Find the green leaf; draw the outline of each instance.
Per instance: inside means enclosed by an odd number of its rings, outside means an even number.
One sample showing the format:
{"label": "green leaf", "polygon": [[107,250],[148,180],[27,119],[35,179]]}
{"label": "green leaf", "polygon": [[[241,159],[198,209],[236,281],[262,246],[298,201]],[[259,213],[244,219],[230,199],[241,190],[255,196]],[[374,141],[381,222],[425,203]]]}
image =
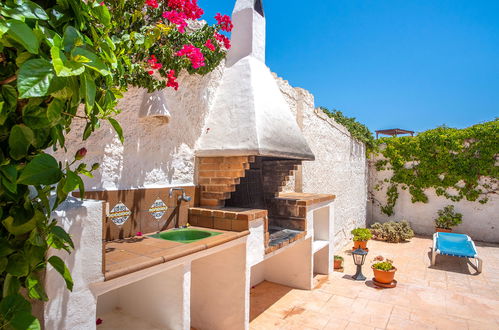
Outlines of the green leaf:
{"label": "green leaf", "polygon": [[5,257],[0,257],[0,274],[3,273],[8,263],[8,259]]}
{"label": "green leaf", "polygon": [[78,30],[71,26],[67,26],[64,32],[63,40],[62,44],[63,42],[64,51],[69,52],[76,46],[80,46],[84,44],[82,36]]}
{"label": "green leaf", "polygon": [[31,274],[26,278],[26,280],[25,284],[28,290],[28,294],[30,298],[45,301],[49,300],[42,285],[39,280],[35,275]]}
{"label": "green leaf", "polygon": [[84,48],[80,47],[76,47],[72,52],[72,57],[80,56],[85,58],[88,59],[88,62],[84,62],[83,64],[88,67],[96,71],[105,76],[110,74],[110,70],[109,72],[108,68],[96,54]]}
{"label": "green leaf", "polygon": [[14,20],[7,20],[7,27],[9,27],[8,36],[20,44],[29,52],[33,54],[38,54],[39,42],[36,36],[30,27],[25,23],[20,21]]}
{"label": "green leaf", "polygon": [[74,244],[71,238],[71,237],[62,227],[58,226],[54,226],[51,230],[51,234],[52,234],[61,242],[68,245],[72,248],[74,249]]}
{"label": "green leaf", "polygon": [[20,184],[31,185],[47,185],[56,183],[60,180],[62,176],[62,172],[59,167],[57,162],[53,156],[43,153],[35,156],[27,165],[22,172],[17,182]]}
{"label": "green leaf", "polygon": [[5,165],[0,167],[0,171],[6,179],[8,179],[10,182],[15,183],[17,180],[17,173],[16,166],[12,165]]}
{"label": "green leaf", "polygon": [[31,99],[25,107],[24,107],[22,112],[23,118],[23,122],[28,126],[33,129],[48,128],[50,127],[50,123],[47,117],[47,108],[41,107],[38,103],[40,102],[34,102],[33,103]]}
{"label": "green leaf", "polygon": [[48,20],[49,18],[45,11],[38,5],[28,0],[23,0],[22,2],[18,2],[17,6],[13,8],[9,8],[5,7],[1,10],[2,15],[13,18],[23,20],[23,22],[25,18],[33,19]]}
{"label": "green leaf", "polygon": [[41,326],[39,321],[36,317],[31,314],[31,312],[23,311],[24,312],[19,312],[15,313],[13,318],[10,321],[10,325],[13,329],[18,330],[40,330]]}
{"label": "green leaf", "polygon": [[76,76],[81,74],[85,71],[85,67],[80,63],[72,61],[69,61],[62,51],[56,46],[52,46],[50,51],[51,53],[53,65],[57,76],[61,77]]}
{"label": "green leaf", "polygon": [[65,281],[66,283],[67,288],[71,291],[72,291],[73,285],[73,281],[70,273],[63,260],[57,256],[53,256],[48,259],[49,263],[53,266],[55,270],[59,272]]}
{"label": "green leaf", "polygon": [[14,276],[20,277],[25,276],[29,273],[29,263],[25,255],[21,253],[18,252],[11,255],[8,259],[8,263],[5,271]]}
{"label": "green leaf", "polygon": [[[5,320],[10,321],[16,313],[23,312],[31,312],[31,305],[23,296],[16,292],[16,293],[8,295],[4,295],[4,297],[0,303],[0,315],[2,315]],[[9,277],[9,275],[6,276]]]}
{"label": "green leaf", "polygon": [[67,173],[67,177],[63,187],[63,192],[67,194],[68,194],[76,189],[79,185],[79,176],[75,173],[72,171],[68,170]]}
{"label": "green leaf", "polygon": [[11,85],[2,85],[2,95],[6,104],[3,106],[8,106],[11,110],[15,110],[17,106],[18,96],[18,94],[15,88]]}
{"label": "green leaf", "polygon": [[48,94],[52,79],[54,78],[54,70],[52,64],[48,61],[44,59],[32,59],[27,61],[20,67],[18,77],[18,84],[19,98],[27,98],[44,96]]}
{"label": "green leaf", "polygon": [[47,109],[47,118],[52,126],[58,124],[61,118],[61,114],[64,108],[64,102],[56,98],[52,100]]}
{"label": "green leaf", "polygon": [[89,112],[93,109],[95,102],[96,91],[96,87],[94,79],[87,73],[86,73],[81,76],[80,94],[84,96],[87,115],[91,113]]}
{"label": "green leaf", "polygon": [[124,141],[123,131],[119,123],[113,118],[108,118],[108,120],[113,127],[116,132],[117,133],[119,138],[122,144]]}
{"label": "green leaf", "polygon": [[3,257],[8,255],[14,251],[10,246],[9,244],[6,240],[2,240],[1,242],[0,240],[0,257]]}
{"label": "green leaf", "polygon": [[111,16],[107,7],[108,6],[103,5],[100,5],[96,6],[91,9],[92,13],[96,16],[105,27],[109,27],[111,22]]}
{"label": "green leaf", "polygon": [[46,245],[46,241],[44,239],[40,234],[39,230],[35,228],[35,229],[31,231],[29,238],[29,242],[35,246],[43,247]]}
{"label": "green leaf", "polygon": [[21,235],[26,233],[34,229],[38,222],[42,222],[45,218],[44,214],[36,209],[33,217],[27,220],[21,217],[16,217],[10,216],[4,219],[2,222],[4,226],[11,234],[16,235]]}
{"label": "green leaf", "polygon": [[22,64],[32,57],[32,56],[33,55],[28,52],[23,52],[17,56],[16,61],[16,65],[20,67]]}
{"label": "green leaf", "polygon": [[14,125],[10,133],[9,140],[10,155],[13,159],[18,160],[26,156],[28,150],[30,146],[34,140],[34,135],[31,129],[25,125],[19,124],[21,125]]}

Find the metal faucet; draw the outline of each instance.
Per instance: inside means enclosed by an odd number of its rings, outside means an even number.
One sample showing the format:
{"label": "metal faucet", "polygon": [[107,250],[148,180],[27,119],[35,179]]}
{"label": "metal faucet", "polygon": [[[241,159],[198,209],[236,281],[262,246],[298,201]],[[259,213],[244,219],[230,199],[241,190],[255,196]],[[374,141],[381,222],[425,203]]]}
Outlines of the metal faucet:
{"label": "metal faucet", "polygon": [[173,196],[173,191],[178,190],[178,191],[182,191],[182,193],[178,198],[177,200],[180,201],[184,201],[188,202],[191,201],[191,197],[186,195],[185,192],[184,188],[176,187],[172,188],[170,188],[169,193],[169,197],[172,198]]}
{"label": "metal faucet", "polygon": [[191,201],[191,197],[186,195],[185,192],[184,188],[177,187],[173,188],[170,188],[169,193],[169,197],[172,198],[173,196],[173,191],[178,190],[178,191],[182,191],[182,194],[178,196],[177,200],[178,204],[176,205],[174,210],[169,217],[166,222],[158,232],[158,233],[162,231],[167,229],[169,225],[175,217],[174,229],[175,228],[179,228],[179,227],[180,205],[182,201],[188,202]]}

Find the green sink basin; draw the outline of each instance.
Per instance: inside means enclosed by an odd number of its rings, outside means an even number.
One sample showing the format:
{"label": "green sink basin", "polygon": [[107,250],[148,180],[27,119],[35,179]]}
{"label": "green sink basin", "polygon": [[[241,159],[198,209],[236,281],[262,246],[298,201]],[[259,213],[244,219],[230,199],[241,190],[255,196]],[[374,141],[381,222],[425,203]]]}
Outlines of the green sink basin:
{"label": "green sink basin", "polygon": [[220,232],[216,232],[194,229],[187,228],[185,229],[175,229],[155,234],[150,236],[150,237],[182,243],[190,243],[210,237],[215,236],[221,234]]}

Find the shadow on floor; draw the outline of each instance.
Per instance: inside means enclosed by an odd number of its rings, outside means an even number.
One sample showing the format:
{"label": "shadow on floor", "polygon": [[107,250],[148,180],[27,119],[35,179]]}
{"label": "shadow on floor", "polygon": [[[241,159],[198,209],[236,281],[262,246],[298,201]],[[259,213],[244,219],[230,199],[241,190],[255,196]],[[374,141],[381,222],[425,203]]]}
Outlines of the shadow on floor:
{"label": "shadow on floor", "polygon": [[[458,273],[468,275],[472,275],[474,276],[479,274],[473,267],[473,265],[469,259],[444,255],[436,255],[436,266],[429,266],[430,269],[442,270],[443,271]],[[428,253],[428,257],[431,263],[431,249]]]}
{"label": "shadow on floor", "polygon": [[251,288],[250,293],[250,322],[257,317],[292,290],[293,288],[281,285],[266,281],[264,281],[259,284]]}

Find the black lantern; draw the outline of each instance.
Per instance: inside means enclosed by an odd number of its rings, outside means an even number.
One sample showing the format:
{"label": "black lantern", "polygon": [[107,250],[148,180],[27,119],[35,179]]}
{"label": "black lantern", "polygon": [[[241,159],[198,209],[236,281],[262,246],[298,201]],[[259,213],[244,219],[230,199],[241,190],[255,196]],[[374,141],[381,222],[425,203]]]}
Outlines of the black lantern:
{"label": "black lantern", "polygon": [[362,266],[364,263],[367,252],[364,250],[359,248],[353,251],[352,252],[354,263],[357,267],[357,271],[356,272],[354,276],[353,274],[353,279],[358,280],[366,280],[366,278],[362,273]]}

